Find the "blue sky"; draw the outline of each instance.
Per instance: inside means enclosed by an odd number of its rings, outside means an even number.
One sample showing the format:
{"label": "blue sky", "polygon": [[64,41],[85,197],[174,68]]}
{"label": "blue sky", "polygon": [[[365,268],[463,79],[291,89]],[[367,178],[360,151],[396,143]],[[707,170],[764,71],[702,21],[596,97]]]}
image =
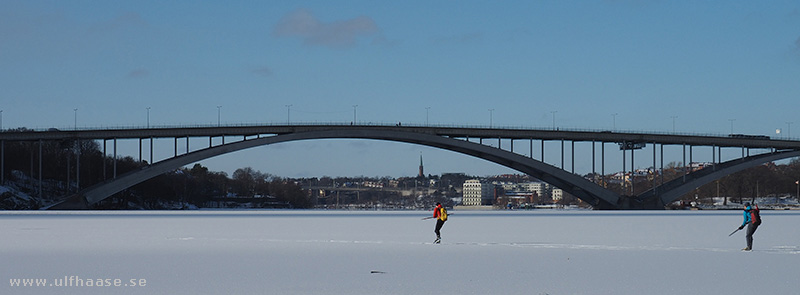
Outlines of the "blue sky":
{"label": "blue sky", "polygon": [[[556,127],[669,132],[674,128],[679,132],[723,134],[738,133],[770,135],[800,137],[800,3],[793,1],[523,1],[505,4],[486,1],[407,1],[389,4],[373,1],[0,1],[0,106],[4,128],[73,128],[85,128],[146,125],[149,106],[151,126],[205,124],[227,123],[352,122],[354,104],[358,122],[419,124],[488,125],[501,126],[547,128]],[[464,156],[413,145],[362,140],[320,140],[263,147],[202,162],[214,170],[227,171],[246,166],[281,176],[402,176],[415,174],[420,153],[424,154],[427,173],[462,172],[478,175],[506,173],[512,170]],[[138,143],[121,144],[121,149],[135,149]],[[163,142],[165,155],[172,150],[170,141]],[[580,163],[578,169],[585,173],[589,164]]]}

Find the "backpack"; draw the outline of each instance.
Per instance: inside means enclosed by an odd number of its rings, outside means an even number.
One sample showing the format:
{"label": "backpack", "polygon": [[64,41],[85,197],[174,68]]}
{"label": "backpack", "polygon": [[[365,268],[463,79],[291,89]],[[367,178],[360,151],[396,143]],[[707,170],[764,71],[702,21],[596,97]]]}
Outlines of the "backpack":
{"label": "backpack", "polygon": [[760,211],[757,205],[753,204],[754,207],[750,209],[751,219],[753,224],[757,226],[761,224],[762,222],[762,220],[760,216]]}
{"label": "backpack", "polygon": [[439,219],[443,221],[447,221],[447,212],[445,208],[443,207],[441,207],[439,213]]}

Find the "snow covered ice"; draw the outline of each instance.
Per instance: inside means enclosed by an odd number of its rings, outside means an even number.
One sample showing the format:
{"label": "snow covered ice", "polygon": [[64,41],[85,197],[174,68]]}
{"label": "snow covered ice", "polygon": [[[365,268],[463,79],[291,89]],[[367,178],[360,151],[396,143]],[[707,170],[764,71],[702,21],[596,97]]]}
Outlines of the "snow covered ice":
{"label": "snow covered ice", "polygon": [[[762,211],[764,223],[756,232],[753,252],[740,252],[745,245],[744,232],[728,237],[742,222],[741,210],[721,211],[454,211],[442,230],[442,244],[434,245],[433,220],[420,220],[430,215],[429,211],[358,211],[127,211],[80,212],[0,211],[2,278],[1,294],[795,294],[800,288],[800,240],[798,211]],[[126,286],[12,286],[12,279],[47,279],[49,283],[72,276],[83,280],[119,279],[124,283],[144,278],[146,285]]]}

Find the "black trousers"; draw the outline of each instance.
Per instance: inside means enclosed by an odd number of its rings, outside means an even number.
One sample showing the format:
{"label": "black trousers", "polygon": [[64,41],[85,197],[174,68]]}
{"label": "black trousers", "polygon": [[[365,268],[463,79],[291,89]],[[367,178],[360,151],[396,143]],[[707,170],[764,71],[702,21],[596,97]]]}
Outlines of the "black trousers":
{"label": "black trousers", "polygon": [[747,227],[746,239],[747,243],[747,248],[752,249],[753,237],[754,232],[756,231],[759,225],[753,224],[754,223],[749,223]]}
{"label": "black trousers", "polygon": [[439,237],[440,239],[440,230],[445,222],[444,220],[437,219],[437,221],[436,226],[434,231],[438,239]]}

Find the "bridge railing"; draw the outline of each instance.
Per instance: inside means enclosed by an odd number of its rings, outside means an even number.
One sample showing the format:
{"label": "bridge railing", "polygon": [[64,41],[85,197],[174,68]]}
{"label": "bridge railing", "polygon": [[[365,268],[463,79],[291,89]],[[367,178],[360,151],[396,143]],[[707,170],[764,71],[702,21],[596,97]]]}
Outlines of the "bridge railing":
{"label": "bridge railing", "polygon": [[[593,128],[569,127],[536,126],[524,125],[495,125],[440,123],[431,124],[408,122],[359,122],[355,123],[347,122],[312,122],[290,122],[289,124],[277,122],[245,122],[217,124],[213,123],[186,123],[150,125],[107,125],[55,127],[17,127],[23,128],[27,131],[41,132],[52,131],[86,131],[109,130],[132,130],[155,129],[198,128],[219,128],[289,126],[364,126],[387,127],[446,128],[494,129],[501,130],[532,130],[578,132],[597,132],[656,135],[726,137],[730,134],[719,133],[677,132],[654,130],[640,130],[620,129],[610,130],[606,128],[597,129]],[[796,141],[800,139],[792,137],[779,137],[770,139]],[[15,132],[18,128],[8,128],[0,132]]]}

